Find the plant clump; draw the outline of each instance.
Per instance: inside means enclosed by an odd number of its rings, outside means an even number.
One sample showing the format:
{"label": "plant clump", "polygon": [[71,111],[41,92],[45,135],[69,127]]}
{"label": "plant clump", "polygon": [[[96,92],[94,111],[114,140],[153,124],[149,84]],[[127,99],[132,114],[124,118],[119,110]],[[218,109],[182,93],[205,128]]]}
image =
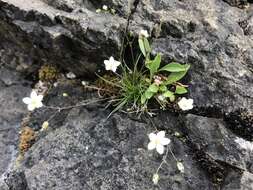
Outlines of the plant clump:
{"label": "plant clump", "polygon": [[57,68],[54,66],[46,64],[47,65],[43,65],[39,70],[39,80],[41,80],[43,82],[53,82],[57,80],[58,78],[59,80],[60,74]]}
{"label": "plant clump", "polygon": [[[128,107],[128,109],[137,112],[147,111],[150,102],[157,102],[161,109],[165,109],[169,107],[174,107],[173,105],[178,102],[178,106],[181,110],[185,111],[193,108],[193,100],[184,98],[182,101],[178,98],[188,92],[187,86],[179,82],[187,73],[190,67],[190,64],[182,64],[175,62],[166,64],[162,63],[162,57],[160,53],[157,53],[154,57],[151,53],[151,48],[148,39],[149,36],[147,31],[141,29],[138,40],[140,52],[138,56],[134,57],[133,51],[132,53],[133,63],[128,63],[128,65],[124,59],[121,63],[112,57],[108,60],[104,61],[106,71],[107,70],[111,70],[115,77],[112,80],[100,77],[104,82],[109,84],[113,88],[117,88],[117,97],[112,98],[115,103],[115,108],[112,113],[124,107]],[[119,72],[116,72],[118,67],[120,67]],[[128,67],[133,64],[132,68]]]}

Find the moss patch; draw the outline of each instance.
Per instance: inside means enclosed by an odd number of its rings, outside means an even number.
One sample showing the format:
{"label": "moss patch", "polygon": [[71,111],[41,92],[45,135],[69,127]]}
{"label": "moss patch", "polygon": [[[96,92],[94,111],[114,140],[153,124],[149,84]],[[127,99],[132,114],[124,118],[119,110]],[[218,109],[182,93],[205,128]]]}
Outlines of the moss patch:
{"label": "moss patch", "polygon": [[51,65],[43,65],[39,70],[39,79],[44,82],[53,82],[57,80],[58,78],[59,80],[60,74],[60,73],[57,68]]}
{"label": "moss patch", "polygon": [[28,127],[23,127],[21,133],[20,138],[19,149],[21,154],[23,154],[31,147],[35,140],[36,135],[35,134],[34,130],[32,128]]}

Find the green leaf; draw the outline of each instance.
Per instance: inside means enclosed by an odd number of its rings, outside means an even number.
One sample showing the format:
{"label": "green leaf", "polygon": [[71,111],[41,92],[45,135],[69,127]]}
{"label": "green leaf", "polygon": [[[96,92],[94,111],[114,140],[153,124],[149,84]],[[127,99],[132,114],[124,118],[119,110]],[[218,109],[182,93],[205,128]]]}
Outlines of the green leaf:
{"label": "green leaf", "polygon": [[159,88],[156,84],[152,84],[152,86],[151,84],[147,90],[148,91],[155,93],[158,92]]}
{"label": "green leaf", "polygon": [[147,99],[145,95],[146,94],[142,94],[141,99],[141,103],[142,105],[145,104],[145,103]]}
{"label": "green leaf", "polygon": [[147,54],[151,52],[151,47],[150,49],[149,40],[148,42],[147,38],[143,38],[143,42],[144,44],[145,50]]}
{"label": "green leaf", "polygon": [[174,93],[168,90],[164,93],[163,92],[163,96],[167,98],[174,96]]}
{"label": "green leaf", "polygon": [[177,85],[176,88],[175,93],[178,94],[184,94],[188,92],[186,88],[182,86]]}
{"label": "green leaf", "polygon": [[161,55],[158,53],[153,61],[149,61],[146,63],[146,67],[150,70],[151,75],[151,79],[153,76],[158,70],[160,66],[161,60]]}
{"label": "green leaf", "polygon": [[174,102],[176,98],[174,94],[173,96],[169,97],[170,101],[173,102]]}
{"label": "green leaf", "polygon": [[183,71],[181,72],[171,73],[168,77],[168,78],[165,83],[166,85],[171,84],[178,81],[184,77],[186,75],[187,71]]}
{"label": "green leaf", "polygon": [[153,97],[154,93],[150,91],[146,90],[144,94],[147,100],[148,99],[149,99]]}
{"label": "green leaf", "polygon": [[161,85],[159,88],[160,91],[162,92],[166,92],[168,90],[166,86],[165,85]]}
{"label": "green leaf", "polygon": [[122,99],[117,106],[107,117],[108,118],[114,113],[119,110],[126,104],[127,104],[128,100],[125,98],[126,99]]}
{"label": "green leaf", "polygon": [[138,39],[139,47],[141,51],[144,56],[145,57],[146,57],[146,53],[145,46],[143,40],[143,38],[140,38]]}
{"label": "green leaf", "polygon": [[190,68],[190,65],[188,64],[184,64],[184,65],[174,62],[171,63],[166,65],[159,70],[162,71],[175,72],[179,72],[186,71]]}
{"label": "green leaf", "polygon": [[164,93],[163,94],[164,97],[169,98],[171,102],[175,101],[175,97],[174,93],[168,90],[169,91],[167,91]]}

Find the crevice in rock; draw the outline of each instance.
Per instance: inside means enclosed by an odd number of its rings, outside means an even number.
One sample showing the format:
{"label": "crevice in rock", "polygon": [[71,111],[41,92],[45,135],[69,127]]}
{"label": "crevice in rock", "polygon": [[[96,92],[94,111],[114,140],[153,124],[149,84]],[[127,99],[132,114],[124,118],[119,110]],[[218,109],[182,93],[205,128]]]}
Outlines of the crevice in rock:
{"label": "crevice in rock", "polygon": [[9,189],[10,190],[29,190],[26,179],[25,174],[24,172],[12,172],[8,174],[6,179],[5,182],[7,185]]}
{"label": "crevice in rock", "polygon": [[253,25],[250,25],[250,21],[252,20],[253,22],[253,15],[249,17],[249,18],[238,22],[239,26],[241,27],[243,31],[245,36],[248,36],[253,35]]}
{"label": "crevice in rock", "polygon": [[237,7],[242,9],[246,7],[249,3],[252,3],[252,0],[222,0],[227,3],[231,6]]}
{"label": "crevice in rock", "polygon": [[249,141],[253,141],[253,113],[250,113],[245,110],[241,109],[239,110],[237,110],[234,112],[229,113],[224,115],[224,120],[227,124],[227,127],[235,134],[240,137],[245,139]]}
{"label": "crevice in rock", "polygon": [[197,107],[192,110],[188,112],[190,113],[199,116],[201,116],[211,118],[223,119],[226,123],[226,127],[232,131],[235,135],[249,141],[253,141],[253,113],[249,113],[247,110],[241,109],[229,113],[225,113],[221,108],[217,107]]}
{"label": "crevice in rock", "polygon": [[35,21],[44,26],[51,26],[55,25],[55,21],[47,15],[34,10],[29,11],[25,11],[18,8],[13,5],[9,4],[6,2],[0,1],[1,12],[0,13],[0,18],[1,18],[6,21],[7,19],[8,21],[10,17],[12,21],[13,20],[21,20],[27,22]]}

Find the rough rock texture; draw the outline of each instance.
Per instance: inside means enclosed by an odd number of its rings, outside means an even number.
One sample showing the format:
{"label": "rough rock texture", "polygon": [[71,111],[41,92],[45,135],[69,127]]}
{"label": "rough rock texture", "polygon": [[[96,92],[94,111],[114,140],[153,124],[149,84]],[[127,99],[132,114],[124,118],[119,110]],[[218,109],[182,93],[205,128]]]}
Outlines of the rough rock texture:
{"label": "rough rock texture", "polygon": [[[5,184],[0,182],[0,189],[26,190],[39,189],[116,189],[162,189],[185,190],[193,189],[214,190],[240,190],[253,189],[252,145],[253,115],[253,8],[252,0],[193,0],[189,2],[185,0],[137,0],[133,1],[115,0],[53,0],[32,0],[28,2],[23,0],[0,0],[0,137],[0,174],[5,173]],[[138,120],[117,113],[106,121],[107,113],[100,104],[65,110],[55,116],[48,130],[39,133],[42,123],[55,113],[53,109],[42,108],[32,113],[28,125],[38,133],[38,139],[26,154],[19,167],[6,172],[14,161],[12,156],[16,152],[10,151],[16,147],[18,127],[23,116],[26,111],[21,102],[22,97],[29,95],[30,91],[28,87],[31,83],[37,81],[38,69],[45,64],[54,64],[63,72],[73,71],[78,77],[91,78],[103,68],[102,61],[112,55],[118,59],[125,28],[127,23],[129,10],[133,12],[130,19],[129,29],[136,37],[139,30],[143,28],[149,31],[154,53],[161,52],[165,63],[172,61],[191,64],[191,69],[184,81],[189,84],[190,96],[194,99],[195,107],[190,114],[175,114],[164,112],[153,119],[153,125],[148,119]],[[154,152],[147,152],[148,133],[156,129],[166,131],[172,142],[170,147],[178,159],[184,163],[185,174],[179,173],[172,155],[168,153],[167,162],[161,169],[159,187],[153,185],[151,179],[162,158]],[[72,105],[84,99],[92,98],[78,85],[72,81],[65,81],[64,84],[52,89],[43,101],[46,105],[63,106]],[[114,15],[107,12],[96,13],[96,9],[101,8],[104,4],[116,10]],[[178,132],[182,135],[176,139],[174,132]],[[61,96],[66,92],[68,97]]]}
{"label": "rough rock texture", "polygon": [[[105,111],[102,105],[97,104],[79,108],[74,108],[58,115],[47,131],[40,132],[37,141],[25,155],[20,167],[9,173],[5,181],[9,188],[17,190],[36,189],[95,189],[148,189],[157,188],[151,183],[152,176],[163,158],[153,151],[147,151],[148,138],[147,134],[155,130],[155,127],[166,130],[172,142],[170,146],[176,157],[184,163],[185,173],[181,174],[176,167],[176,162],[170,152],[166,160],[168,164],[163,166],[160,172],[160,189],[166,189],[170,186],[173,190],[190,189],[216,190],[219,186],[223,189],[238,189],[251,188],[253,178],[251,165],[252,155],[251,150],[243,146],[244,140],[238,141],[236,136],[226,128],[222,120],[193,115],[181,116],[167,112],[161,114],[153,120],[153,125],[147,120],[132,120],[120,114],[114,114],[111,118],[106,119],[110,111]],[[46,98],[46,104],[52,105],[65,99],[61,95],[63,91],[68,92],[69,85],[64,85],[53,90]],[[47,109],[41,109],[32,114],[32,118],[41,123],[48,118]],[[82,94],[82,89],[73,86],[70,95],[74,99]],[[176,131],[183,135],[178,138],[173,135]],[[35,123],[31,122],[29,127],[36,127]],[[183,134],[187,134],[187,140],[184,139]],[[236,177],[236,181],[230,180]],[[198,147],[198,151],[193,147]]]}
{"label": "rough rock texture", "polygon": [[19,74],[13,71],[8,70],[4,68],[0,67],[0,111],[1,109],[0,116],[0,175],[0,187],[3,182],[3,176],[5,172],[9,170],[12,166],[11,164],[15,162],[15,159],[17,154],[18,134],[20,125],[22,118],[26,112],[25,107],[22,102],[22,98],[29,93],[30,89],[28,86],[28,81],[23,80],[19,75]]}
{"label": "rough rock texture", "polygon": [[[196,105],[200,107],[218,107],[227,112],[234,111],[240,108],[245,108],[253,112],[253,106],[252,87],[253,79],[252,75],[253,69],[253,46],[252,35],[245,35],[243,30],[238,23],[243,20],[253,21],[249,19],[252,14],[253,7],[252,6],[245,10],[232,7],[220,0],[212,0],[210,1],[191,1],[191,3],[187,3],[183,1],[163,1],[163,3],[153,4],[145,1],[138,6],[135,20],[143,22],[143,18],[150,18],[152,14],[153,16],[150,31],[155,31],[154,24],[160,25],[160,33],[156,34],[157,38],[153,40],[153,47],[155,52],[161,52],[166,61],[171,60],[175,60],[184,63],[190,63],[192,67],[189,78],[191,91],[190,96],[194,97]],[[247,24],[248,28],[252,23]]]}
{"label": "rough rock texture", "polygon": [[[28,74],[34,72],[41,64],[57,64],[63,69],[72,71],[75,73],[89,76],[90,72],[94,72],[100,62],[104,59],[119,51],[120,43],[120,37],[125,23],[123,19],[107,14],[100,15],[88,9],[84,9],[80,12],[72,13],[63,12],[39,0],[30,1],[28,5],[26,1],[14,1],[0,1],[1,10],[0,15],[1,20],[0,22],[1,30],[0,34],[1,40],[1,62]],[[55,5],[59,1],[50,1]]]}
{"label": "rough rock texture", "polygon": [[[136,34],[141,28],[147,29],[155,37],[152,44],[155,52],[162,52],[165,63],[173,60],[193,65],[189,76],[191,92],[190,96],[195,98],[195,102],[198,107],[217,107],[225,112],[230,112],[240,108],[245,108],[252,112],[253,108],[252,96],[253,92],[251,86],[253,81],[252,77],[253,67],[252,16],[253,8],[251,4],[245,10],[234,7],[221,0],[200,1],[194,0],[190,3],[183,1],[153,1],[150,0],[132,4],[137,6],[130,23],[130,30]],[[103,59],[113,55],[119,55],[123,33],[127,20],[126,16],[119,16],[128,14],[127,2],[123,1],[98,2],[94,1],[46,1],[34,0],[27,3],[22,0],[0,0],[0,8],[1,28],[0,35],[2,40],[1,47],[1,62],[28,74],[35,72],[39,65],[46,63],[57,64],[63,70],[69,70],[80,76],[94,76],[93,72],[102,67]],[[116,16],[109,13],[96,13],[96,8],[100,8],[104,4],[116,9]],[[68,11],[63,7],[67,7]]]}

